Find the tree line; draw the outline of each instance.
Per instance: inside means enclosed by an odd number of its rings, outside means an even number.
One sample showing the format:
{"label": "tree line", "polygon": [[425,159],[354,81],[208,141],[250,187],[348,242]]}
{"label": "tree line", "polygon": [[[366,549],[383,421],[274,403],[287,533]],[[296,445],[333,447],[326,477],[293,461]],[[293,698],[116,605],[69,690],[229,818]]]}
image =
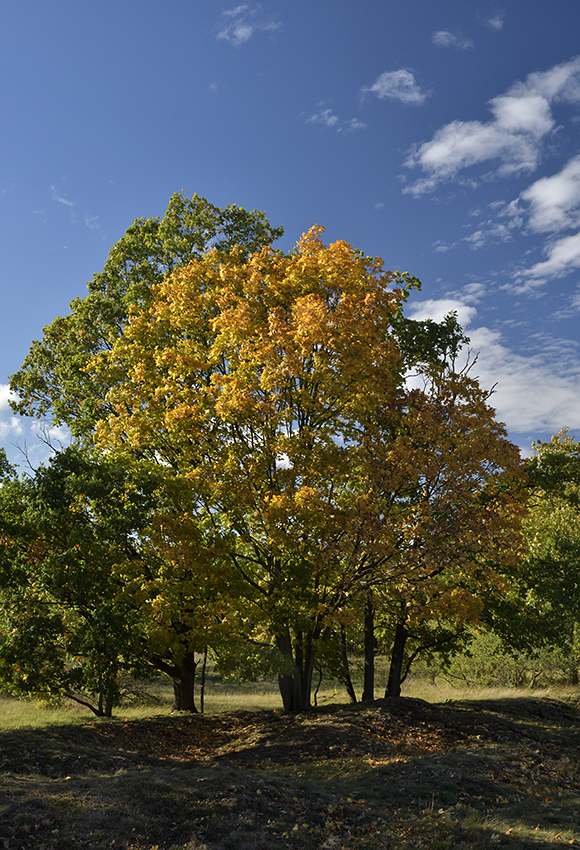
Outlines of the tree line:
{"label": "tree line", "polygon": [[522,461],[463,354],[468,342],[453,313],[440,322],[410,320],[404,312],[409,293],[421,285],[411,274],[387,271],[381,259],[367,257],[343,240],[325,246],[320,226],[309,229],[289,253],[273,246],[282,233],[262,213],[233,206],[221,210],[202,198],[175,194],[163,218],[137,219],[112,249],[103,270],[88,283],[88,294],[48,325],[11,381],[15,411],[68,426],[72,442],[29,475],[19,475],[3,460],[0,493],[0,680],[9,692],[74,699],[107,716],[119,700],[122,674],[158,670],[172,678],[176,709],[195,711],[196,668],[210,651],[221,671],[244,677],[277,674],[285,711],[309,709],[315,669],[338,678],[356,701],[348,660],[354,653],[364,659],[363,701],[376,696],[374,660],[379,651],[391,657],[385,696],[396,697],[412,663],[419,656],[449,657],[467,643],[473,628],[492,628],[512,648],[565,640],[577,620],[578,446],[566,431],[539,447],[532,462]]}

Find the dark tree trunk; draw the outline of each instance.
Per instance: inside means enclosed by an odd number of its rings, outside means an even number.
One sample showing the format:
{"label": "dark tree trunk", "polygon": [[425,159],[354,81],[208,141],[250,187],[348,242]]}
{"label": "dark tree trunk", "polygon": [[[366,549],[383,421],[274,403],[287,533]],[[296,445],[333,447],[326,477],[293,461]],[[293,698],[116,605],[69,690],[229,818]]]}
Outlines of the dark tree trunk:
{"label": "dark tree trunk", "polygon": [[403,670],[404,654],[408,633],[404,623],[398,623],[396,627],[394,642],[385,697],[399,697],[401,693],[401,685],[403,677]]}
{"label": "dark tree trunk", "polygon": [[174,710],[188,711],[192,713],[197,713],[194,695],[196,664],[194,652],[189,652],[183,658],[180,663],[172,664],[157,656],[151,658],[150,662],[154,668],[166,674],[172,679],[174,695]]}
{"label": "dark tree trunk", "polygon": [[115,701],[117,678],[115,674],[114,674],[108,679],[104,708],[105,715],[107,718],[111,718]]}
{"label": "dark tree trunk", "polygon": [[176,674],[173,678],[174,702],[174,710],[186,711],[197,713],[194,695],[196,664],[193,651],[186,654],[180,664],[176,666]]}
{"label": "dark tree trunk", "polygon": [[207,664],[208,653],[208,649],[209,648],[205,647],[204,651],[201,674],[200,689],[200,711],[202,715],[204,713],[205,693],[206,676]]}
{"label": "dark tree trunk", "polygon": [[97,716],[111,718],[112,716],[115,699],[116,681],[116,674],[114,673],[109,676],[104,675],[101,679],[101,683],[98,698],[97,707],[94,711]]}
{"label": "dark tree trunk", "polygon": [[310,702],[314,664],[314,637],[312,632],[308,632],[305,637],[301,632],[297,637],[296,644],[293,652],[291,633],[287,632],[276,637],[276,645],[284,657],[291,672],[279,674],[278,679],[284,710],[289,713],[295,713],[308,710],[312,706]]}
{"label": "dark tree trunk", "polygon": [[374,696],[375,651],[376,649],[376,644],[374,632],[374,610],[372,594],[369,590],[366,598],[364,608],[364,681],[362,699],[363,702],[374,701]]}
{"label": "dark tree trunk", "polygon": [[357,703],[356,693],[351,678],[348,658],[346,636],[346,631],[344,626],[342,623],[340,627],[341,639],[341,653],[342,669],[343,683],[345,686],[350,699],[353,704]]}

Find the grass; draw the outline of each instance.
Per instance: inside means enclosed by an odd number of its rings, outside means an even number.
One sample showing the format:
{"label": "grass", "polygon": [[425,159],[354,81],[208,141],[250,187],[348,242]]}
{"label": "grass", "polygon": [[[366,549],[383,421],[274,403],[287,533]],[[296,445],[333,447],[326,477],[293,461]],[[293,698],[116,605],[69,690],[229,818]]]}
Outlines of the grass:
{"label": "grass", "polygon": [[[281,699],[275,678],[253,682],[224,681],[214,668],[210,668],[206,677],[205,714],[214,714],[248,710],[277,710],[281,708]],[[411,675],[403,685],[402,695],[435,703],[467,699],[494,698],[525,698],[531,695],[538,698],[555,698],[569,701],[578,698],[578,688],[560,686],[530,690],[511,688],[457,688],[438,676],[433,682],[428,677]],[[0,696],[0,729],[43,728],[58,724],[82,724],[93,718],[90,711],[70,701],[65,701],[60,705],[45,705],[37,701]],[[136,690],[135,696],[128,694],[114,712],[118,718],[136,720],[171,713],[173,702],[172,685],[166,677],[160,676],[152,681],[132,683]],[[319,707],[348,701],[344,688],[339,682],[323,681],[316,696],[315,706]],[[379,683],[386,680],[386,661],[378,658],[376,679]],[[359,697],[362,690],[361,671],[354,667],[354,684]],[[383,696],[382,687],[376,687],[377,698]]]}

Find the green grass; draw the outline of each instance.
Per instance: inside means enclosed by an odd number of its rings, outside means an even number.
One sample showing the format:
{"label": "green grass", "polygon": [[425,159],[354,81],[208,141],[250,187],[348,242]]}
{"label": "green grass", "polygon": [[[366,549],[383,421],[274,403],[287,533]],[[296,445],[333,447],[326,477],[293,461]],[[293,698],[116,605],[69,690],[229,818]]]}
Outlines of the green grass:
{"label": "green grass", "polygon": [[[402,696],[420,699],[433,703],[452,701],[490,699],[516,699],[525,697],[550,698],[573,702],[580,700],[579,688],[560,686],[536,689],[454,687],[442,678],[431,679],[427,677],[411,675],[402,687]],[[282,706],[277,682],[275,678],[250,682],[224,681],[214,668],[209,668],[206,680],[205,702],[204,709],[206,714],[219,714],[240,711],[263,710],[281,710]],[[34,700],[0,696],[0,729],[43,728],[58,724],[83,724],[95,718],[88,709],[66,699],[59,705],[46,705]],[[174,694],[168,677],[160,676],[150,681],[128,682],[127,693],[121,705],[114,708],[114,716],[118,719],[134,720],[171,714]],[[349,702],[346,691],[339,682],[323,680],[312,702],[318,707]],[[385,658],[378,658],[377,663],[375,697],[383,697],[387,671]],[[359,698],[362,691],[362,672],[360,666],[353,664],[353,681]],[[199,708],[199,689],[195,698]]]}

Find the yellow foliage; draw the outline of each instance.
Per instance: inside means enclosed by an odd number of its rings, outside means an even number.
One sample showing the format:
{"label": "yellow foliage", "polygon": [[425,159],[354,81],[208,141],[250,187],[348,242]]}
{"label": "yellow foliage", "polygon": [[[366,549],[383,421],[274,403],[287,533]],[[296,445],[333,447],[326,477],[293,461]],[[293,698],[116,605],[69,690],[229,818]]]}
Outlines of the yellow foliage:
{"label": "yellow foliage", "polygon": [[422,389],[412,388],[406,380],[407,366],[395,328],[407,295],[394,274],[384,270],[382,260],[366,258],[342,240],[325,247],[318,225],[307,231],[289,256],[266,247],[244,261],[240,253],[210,253],[173,273],[154,289],[150,305],[135,313],[111,352],[90,365],[113,382],[95,436],[105,449],[147,457],[183,484],[193,524],[205,529],[183,546],[184,525],[164,528],[176,570],[205,546],[198,571],[200,588],[212,574],[213,559],[207,555],[209,528],[220,559],[243,577],[249,600],[283,595],[289,612],[312,611],[312,618],[330,622],[351,595],[373,584],[391,598],[416,598],[419,618],[447,610],[452,617],[475,621],[481,608],[473,589],[479,582],[496,580],[485,559],[498,563],[518,552],[518,498],[519,457],[476,381],[440,362],[421,366]]}

